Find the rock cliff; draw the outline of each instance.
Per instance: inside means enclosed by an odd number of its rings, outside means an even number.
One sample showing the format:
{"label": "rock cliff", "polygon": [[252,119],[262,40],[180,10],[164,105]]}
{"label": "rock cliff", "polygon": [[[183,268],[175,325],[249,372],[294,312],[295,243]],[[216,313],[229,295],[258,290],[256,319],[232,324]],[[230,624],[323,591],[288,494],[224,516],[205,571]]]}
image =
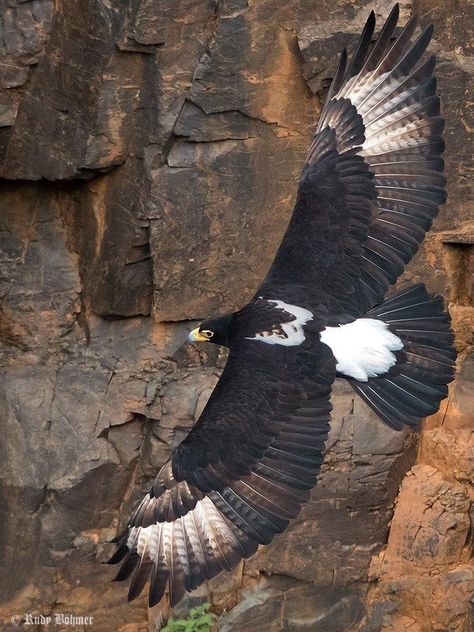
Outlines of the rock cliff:
{"label": "rock cliff", "polygon": [[[214,349],[181,347],[193,320],[243,305],[265,273],[291,213],[299,173],[340,49],[354,42],[371,8],[386,18],[391,1],[338,0],[2,0],[0,27],[0,366],[1,472],[0,619],[4,630],[18,629],[10,620],[13,615],[69,613],[93,617],[92,630],[122,632],[159,628],[160,610],[147,611],[145,596],[126,605],[126,586],[110,582],[115,570],[101,564],[112,550],[108,542],[123,523],[156,472],[199,415],[226,359]],[[474,6],[467,0],[403,0],[404,19],[413,11],[435,23],[439,86],[446,122],[448,200],[423,247],[401,281],[421,281],[447,298],[461,354],[458,376],[440,412],[425,422],[420,433],[396,433],[382,425],[344,383],[335,385],[332,427],[324,466],[312,499],[289,530],[231,574],[220,576],[179,608],[204,597],[213,604],[222,632],[432,632],[467,632],[473,629],[474,568],[472,564],[473,428],[474,220],[469,195],[472,190],[472,86],[474,71]]]}

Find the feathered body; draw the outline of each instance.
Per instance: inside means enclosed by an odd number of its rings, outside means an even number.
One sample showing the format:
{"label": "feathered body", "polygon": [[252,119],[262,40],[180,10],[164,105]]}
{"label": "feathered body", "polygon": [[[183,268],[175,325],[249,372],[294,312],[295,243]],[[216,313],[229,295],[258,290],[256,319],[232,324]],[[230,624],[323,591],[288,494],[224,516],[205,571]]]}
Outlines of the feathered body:
{"label": "feathered body", "polygon": [[445,197],[442,154],[444,146],[432,55],[423,59],[433,29],[429,25],[412,44],[416,23],[415,17],[395,36],[399,6],[395,6],[373,46],[375,19],[371,13],[350,64],[343,53],[302,172],[295,208],[285,235],[269,271],[251,302],[236,313],[206,320],[190,337],[194,341],[207,340],[230,347],[230,354],[224,372],[193,430],[172,454],[117,541],[117,549],[110,563],[124,561],[116,579],[122,580],[133,574],[128,598],[135,598],[150,578],[149,605],[159,602],[168,587],[171,604],[222,570],[229,570],[285,529],[309,497],[321,464],[329,427],[331,386],[336,376],[344,377],[385,423],[397,430],[437,410],[454,372],[455,354],[449,320],[440,297],[430,296],[420,284],[384,300],[388,289],[398,278],[420,245]]}

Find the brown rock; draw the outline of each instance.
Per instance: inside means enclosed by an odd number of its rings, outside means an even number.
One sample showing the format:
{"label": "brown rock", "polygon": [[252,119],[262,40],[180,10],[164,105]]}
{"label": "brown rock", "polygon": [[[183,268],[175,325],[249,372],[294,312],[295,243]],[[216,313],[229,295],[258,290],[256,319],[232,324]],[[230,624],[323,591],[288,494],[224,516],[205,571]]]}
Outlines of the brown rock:
{"label": "brown rock", "polygon": [[[8,629],[12,612],[92,614],[97,630],[129,632],[160,623],[168,612],[164,606],[147,613],[145,597],[126,605],[126,585],[108,582],[115,570],[101,564],[113,547],[107,543],[125,521],[160,466],[198,417],[226,359],[216,348],[181,347],[192,320],[243,305],[263,277],[291,213],[299,172],[341,45],[353,43],[370,9],[366,2],[204,0],[101,0],[95,1],[9,0],[0,6],[0,135],[2,190],[0,209],[0,321],[1,360],[0,407],[3,436],[0,463],[3,536],[0,543],[1,626]],[[418,469],[404,481],[390,535],[389,528],[400,480],[415,462],[417,434],[391,432],[342,384],[336,386],[327,458],[312,499],[290,529],[236,572],[190,596],[182,608],[208,597],[222,616],[223,629],[260,630],[469,631],[474,627],[468,605],[473,591],[470,565],[468,499],[472,497],[472,392],[473,270],[471,116],[468,99],[473,73],[469,2],[402,1],[402,23],[413,9],[435,20],[440,93],[447,120],[446,153],[449,196],[431,235],[403,279],[424,282],[449,302],[459,349],[466,353],[448,402],[422,429]],[[376,15],[386,17],[391,2],[377,2]],[[386,551],[369,565],[389,539]]]}
{"label": "brown rock", "polygon": [[269,589],[263,589],[250,592],[239,605],[234,608],[231,613],[222,619],[219,625],[220,632],[251,632],[258,630],[264,632],[280,632],[283,601],[283,595],[276,593]]}
{"label": "brown rock", "polygon": [[[377,614],[378,605],[385,599],[395,600],[396,609],[379,619],[383,630],[404,630],[401,626],[410,623],[415,629],[464,632],[469,629],[471,613],[471,599],[474,586],[474,571],[472,565],[463,565],[469,559],[468,536],[470,525],[469,513],[470,503],[466,490],[461,484],[446,482],[439,471],[427,465],[419,464],[412,468],[403,481],[392,521],[387,548],[372,562],[371,579],[378,582],[371,592],[368,621],[374,623],[381,614]],[[370,624],[366,624],[361,630],[371,630]],[[407,619],[408,615],[415,615],[415,620]]]}
{"label": "brown rock", "polygon": [[402,483],[391,525],[389,541],[381,562],[380,576],[385,576],[387,564],[391,575],[410,573],[417,569],[419,573],[459,562],[466,544],[470,524],[469,517],[469,499],[464,488],[458,484],[451,484],[444,480],[440,472],[427,465],[421,464],[413,467]]}
{"label": "brown rock", "polygon": [[474,377],[474,357],[471,352],[460,358],[458,374],[455,383],[451,385],[449,398],[444,402],[439,412],[426,421],[422,436],[420,457],[424,462],[440,469],[448,480],[456,480],[468,486],[468,492],[473,498],[472,483],[474,476],[474,436],[473,432],[474,414],[474,403],[472,391],[472,384]]}

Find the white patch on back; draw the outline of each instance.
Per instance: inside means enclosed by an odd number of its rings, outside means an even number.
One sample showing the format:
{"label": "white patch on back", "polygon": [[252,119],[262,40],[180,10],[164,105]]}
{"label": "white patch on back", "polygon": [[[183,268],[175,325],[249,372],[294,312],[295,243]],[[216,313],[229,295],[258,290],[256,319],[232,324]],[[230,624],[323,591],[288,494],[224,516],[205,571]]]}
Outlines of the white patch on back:
{"label": "white patch on back", "polygon": [[403,342],[389,330],[387,324],[379,320],[367,318],[360,318],[351,323],[336,327],[326,327],[321,333],[321,341],[330,347],[337,361],[336,368],[339,373],[366,382],[369,378],[384,374],[396,363],[396,356],[391,352],[403,349]]}
{"label": "white patch on back", "polygon": [[280,300],[272,299],[264,299],[276,306],[276,308],[293,315],[296,318],[290,322],[282,323],[278,323],[279,328],[284,332],[285,336],[275,331],[263,331],[258,333],[253,337],[246,337],[250,340],[257,340],[269,344],[278,344],[284,346],[296,346],[302,344],[305,339],[303,327],[305,324],[313,319],[313,314],[308,310],[298,306],[288,304]]}

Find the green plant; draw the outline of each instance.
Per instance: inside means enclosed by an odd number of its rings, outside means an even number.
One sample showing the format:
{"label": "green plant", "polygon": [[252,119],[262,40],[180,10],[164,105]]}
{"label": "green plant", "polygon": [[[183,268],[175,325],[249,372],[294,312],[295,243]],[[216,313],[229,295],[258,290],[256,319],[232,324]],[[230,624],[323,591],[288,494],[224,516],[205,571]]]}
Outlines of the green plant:
{"label": "green plant", "polygon": [[166,625],[161,632],[210,632],[214,623],[217,618],[215,614],[208,612],[210,607],[210,603],[205,603],[200,606],[192,608],[189,613],[188,618],[184,619],[175,619],[171,616]]}

